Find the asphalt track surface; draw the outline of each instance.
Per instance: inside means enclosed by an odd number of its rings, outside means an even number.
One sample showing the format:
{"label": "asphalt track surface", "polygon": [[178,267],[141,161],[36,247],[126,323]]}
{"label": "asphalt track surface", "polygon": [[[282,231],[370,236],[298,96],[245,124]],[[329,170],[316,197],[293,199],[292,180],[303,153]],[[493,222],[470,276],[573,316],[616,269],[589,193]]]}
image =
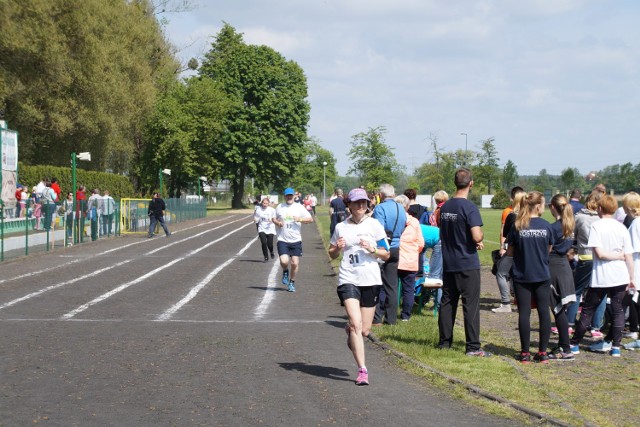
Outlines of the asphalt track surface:
{"label": "asphalt track surface", "polygon": [[362,387],[355,386],[356,365],[346,345],[345,316],[335,293],[336,281],[315,225],[303,226],[304,253],[295,293],[288,293],[280,283],[281,273],[276,259],[263,264],[255,227],[248,214],[212,217],[178,226],[170,238],[133,236],[109,239],[0,264],[0,425],[103,426],[247,426],[398,425],[463,426],[514,425],[513,421],[497,418],[452,398],[398,367],[396,358],[367,342],[366,353],[371,385]]}

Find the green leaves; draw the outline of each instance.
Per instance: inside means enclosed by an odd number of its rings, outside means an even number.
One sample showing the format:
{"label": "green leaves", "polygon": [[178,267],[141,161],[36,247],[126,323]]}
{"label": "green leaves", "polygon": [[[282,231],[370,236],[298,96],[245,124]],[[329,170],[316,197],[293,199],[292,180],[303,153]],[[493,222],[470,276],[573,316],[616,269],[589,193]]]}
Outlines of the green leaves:
{"label": "green leaves", "polygon": [[233,207],[241,207],[245,178],[252,177],[263,186],[270,182],[277,187],[285,185],[294,174],[305,153],[304,144],[307,139],[306,131],[310,109],[307,99],[307,88],[306,79],[300,67],[267,46],[246,45],[239,34],[229,24],[225,24],[213,43],[210,51],[206,53],[200,71],[200,76],[206,76],[220,83],[232,106],[224,118],[224,131],[218,144],[214,146],[214,156],[221,164],[220,172],[221,178],[230,179],[234,194]]}
{"label": "green leaves", "polygon": [[371,128],[366,132],[362,132],[352,136],[351,149],[348,154],[353,163],[347,173],[356,173],[364,184],[369,191],[378,188],[381,184],[394,182],[397,173],[402,169],[396,160],[392,148],[387,145],[385,141],[384,134],[388,131],[382,126]]}

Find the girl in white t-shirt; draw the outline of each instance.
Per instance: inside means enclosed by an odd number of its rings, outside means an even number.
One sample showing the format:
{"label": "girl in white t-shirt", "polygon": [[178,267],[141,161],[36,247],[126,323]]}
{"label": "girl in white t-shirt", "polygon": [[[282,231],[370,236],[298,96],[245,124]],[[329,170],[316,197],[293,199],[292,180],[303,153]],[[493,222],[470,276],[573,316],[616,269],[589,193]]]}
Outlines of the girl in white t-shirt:
{"label": "girl in white t-shirt", "polygon": [[625,320],[622,302],[627,289],[635,289],[634,281],[633,250],[630,234],[624,225],[615,220],[613,216],[617,208],[617,202],[613,196],[604,195],[598,203],[598,213],[602,220],[592,223],[587,246],[593,250],[593,269],[591,287],[583,304],[582,313],[575,332],[571,340],[571,349],[574,354],[580,354],[579,345],[590,323],[595,309],[603,299],[608,297],[611,303],[612,323],[610,330],[604,340],[590,345],[590,350],[603,353],[608,352],[611,356],[620,357],[620,347]]}
{"label": "girl in white t-shirt", "polygon": [[358,367],[357,385],[368,385],[368,372],[365,365],[364,342],[363,337],[369,336],[382,282],[378,260],[386,261],[389,257],[389,250],[384,229],[380,223],[368,215],[369,199],[365,189],[352,189],[345,201],[351,213],[347,220],[337,224],[330,242],[329,254],[332,259],[337,259],[342,252],[342,259],[339,272],[337,293],[345,308],[348,318],[348,323],[345,328],[348,336],[348,345],[352,352]]}
{"label": "girl in white t-shirt", "polygon": [[270,206],[270,201],[268,197],[264,197],[261,201],[259,206],[254,210],[254,221],[257,225],[258,234],[261,242],[262,250],[265,262],[269,261],[269,253],[272,259],[274,258],[273,241],[276,231],[275,225],[272,221],[276,216],[276,212],[274,208]]}

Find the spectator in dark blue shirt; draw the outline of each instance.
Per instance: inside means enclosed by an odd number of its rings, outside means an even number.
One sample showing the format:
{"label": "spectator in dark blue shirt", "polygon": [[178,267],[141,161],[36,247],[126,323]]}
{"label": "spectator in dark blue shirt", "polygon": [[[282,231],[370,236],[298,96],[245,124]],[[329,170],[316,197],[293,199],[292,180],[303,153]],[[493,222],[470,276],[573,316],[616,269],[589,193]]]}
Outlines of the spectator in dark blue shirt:
{"label": "spectator in dark blue shirt", "polygon": [[580,201],[581,197],[581,190],[577,188],[576,188],[571,191],[569,203],[575,216],[580,210],[584,208],[584,203],[583,205]]}
{"label": "spectator in dark blue shirt", "polygon": [[467,199],[470,191],[474,184],[470,170],[466,168],[459,168],[455,175],[456,194],[440,207],[440,233],[442,245],[443,267],[443,292],[438,322],[439,326],[439,348],[444,349],[450,348],[453,342],[453,331],[458,303],[462,298],[466,344],[466,355],[483,357],[492,355],[480,348],[480,265],[477,250],[484,247],[483,242],[482,221],[478,208]]}

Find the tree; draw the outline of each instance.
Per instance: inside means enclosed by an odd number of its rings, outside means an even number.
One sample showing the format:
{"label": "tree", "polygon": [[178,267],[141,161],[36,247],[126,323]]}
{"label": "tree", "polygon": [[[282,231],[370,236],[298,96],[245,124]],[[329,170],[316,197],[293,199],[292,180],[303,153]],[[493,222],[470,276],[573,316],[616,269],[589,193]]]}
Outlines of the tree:
{"label": "tree", "polygon": [[502,175],[502,179],[503,189],[509,193],[513,187],[517,185],[518,179],[518,174],[516,166],[511,160],[508,160],[503,170]]}
{"label": "tree", "polygon": [[172,170],[168,191],[169,196],[179,196],[184,189],[196,187],[200,176],[211,178],[218,175],[222,165],[217,159],[213,148],[220,139],[224,129],[223,122],[225,115],[230,107],[230,103],[220,85],[207,77],[193,77],[183,82],[175,82],[158,101],[147,123],[146,132],[147,145],[141,162],[140,175],[144,177],[144,184],[149,191],[157,187],[158,170],[167,168]]}
{"label": "tree", "polygon": [[497,150],[494,144],[495,138],[491,137],[481,141],[481,151],[478,155],[478,166],[475,168],[474,173],[477,181],[482,180],[487,183],[487,193],[491,195],[492,183],[499,181],[500,176],[498,166],[499,159],[497,155]]}
{"label": "tree", "polygon": [[351,149],[348,154],[353,163],[347,173],[353,173],[357,174],[368,190],[374,190],[384,183],[390,183],[394,182],[396,173],[402,169],[397,162],[392,148],[386,145],[384,135],[387,131],[382,125],[375,128],[371,128],[366,132],[362,132],[352,136]]}
{"label": "tree", "polygon": [[140,136],[145,119],[152,109],[157,94],[167,80],[174,79],[178,65],[147,0],[120,1],[84,0],[31,0],[27,2],[11,0],[1,2],[0,24],[3,32],[0,42],[0,104],[6,106],[6,118],[12,127],[20,132],[20,158],[31,164],[68,165],[70,152],[91,151],[93,160],[87,167],[99,170],[107,168],[115,172],[127,172],[143,144]]}
{"label": "tree", "polygon": [[[337,175],[336,165],[336,160],[333,153],[323,148],[315,137],[306,141],[304,147],[305,153],[303,161],[300,164],[292,180],[292,182],[298,190],[304,193],[309,193],[314,192],[318,194],[322,194],[326,172],[327,195],[332,193],[333,183]],[[326,168],[322,163],[327,162]]]}
{"label": "tree", "polygon": [[308,124],[310,107],[307,100],[307,83],[302,69],[294,61],[288,61],[281,55],[267,46],[245,45],[242,36],[233,27],[225,23],[202,62],[199,73],[220,83],[231,102],[231,107],[224,120],[225,131],[214,147],[216,158],[221,162],[220,177],[229,179],[233,191],[232,207],[241,208],[245,181],[250,176],[263,185],[268,182],[279,188],[287,185],[305,154],[304,144],[307,139],[306,129]]}

